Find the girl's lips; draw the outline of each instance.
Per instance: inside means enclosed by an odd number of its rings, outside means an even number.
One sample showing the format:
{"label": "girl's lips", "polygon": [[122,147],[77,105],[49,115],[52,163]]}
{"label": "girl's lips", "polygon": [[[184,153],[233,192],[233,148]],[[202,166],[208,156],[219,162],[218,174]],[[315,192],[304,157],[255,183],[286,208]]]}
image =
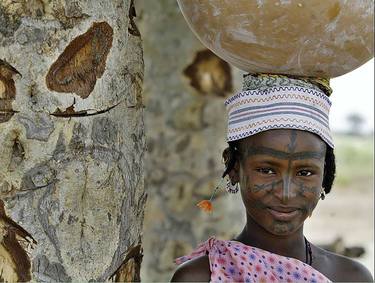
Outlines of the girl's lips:
{"label": "girl's lips", "polygon": [[289,221],[291,220],[299,214],[299,209],[297,208],[284,208],[268,207],[267,209],[272,216],[276,219],[282,221]]}

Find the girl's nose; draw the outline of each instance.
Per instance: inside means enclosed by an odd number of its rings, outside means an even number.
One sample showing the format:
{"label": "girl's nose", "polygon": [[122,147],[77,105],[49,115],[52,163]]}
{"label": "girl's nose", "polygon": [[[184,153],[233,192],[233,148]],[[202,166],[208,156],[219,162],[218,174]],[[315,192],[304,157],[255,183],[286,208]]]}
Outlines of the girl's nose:
{"label": "girl's nose", "polygon": [[292,198],[296,196],[296,192],[297,188],[295,184],[292,182],[292,178],[289,174],[285,174],[280,182],[278,182],[276,187],[274,191],[275,195],[280,199],[282,203],[286,203]]}

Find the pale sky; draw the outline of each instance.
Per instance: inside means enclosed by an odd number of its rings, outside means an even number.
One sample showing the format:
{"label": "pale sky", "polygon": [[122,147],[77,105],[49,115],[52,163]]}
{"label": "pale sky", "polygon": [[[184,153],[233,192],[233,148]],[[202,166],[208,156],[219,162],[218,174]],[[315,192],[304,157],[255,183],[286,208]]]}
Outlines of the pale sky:
{"label": "pale sky", "polygon": [[350,113],[356,113],[361,115],[365,119],[366,123],[364,127],[365,132],[370,132],[374,130],[374,59],[370,60],[370,61],[353,71],[337,78],[331,79],[331,86],[333,90],[331,97],[332,104],[330,114],[330,126],[333,131],[339,131],[346,130],[348,125],[346,118]]}

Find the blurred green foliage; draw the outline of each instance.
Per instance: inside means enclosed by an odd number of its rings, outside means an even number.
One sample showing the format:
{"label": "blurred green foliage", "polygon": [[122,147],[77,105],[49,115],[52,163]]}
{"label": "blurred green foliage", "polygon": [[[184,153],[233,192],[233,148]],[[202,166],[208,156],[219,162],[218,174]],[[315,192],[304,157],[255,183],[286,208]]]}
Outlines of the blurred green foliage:
{"label": "blurred green foliage", "polygon": [[374,140],[372,135],[366,136],[336,135],[334,137],[337,172],[334,188],[366,189],[372,189],[373,185],[374,171]]}

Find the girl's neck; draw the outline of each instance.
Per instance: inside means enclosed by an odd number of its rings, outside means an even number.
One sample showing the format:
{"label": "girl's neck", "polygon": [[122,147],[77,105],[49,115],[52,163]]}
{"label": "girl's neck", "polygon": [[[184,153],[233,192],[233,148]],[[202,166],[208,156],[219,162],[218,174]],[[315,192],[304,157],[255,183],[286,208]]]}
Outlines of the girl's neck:
{"label": "girl's neck", "polygon": [[305,242],[303,234],[303,226],[292,234],[285,236],[281,236],[275,235],[267,231],[253,220],[250,216],[247,216],[247,222],[244,228],[240,234],[234,239],[246,245],[255,247],[280,255],[288,257],[296,258],[303,262],[307,261],[306,260],[306,249]]}

